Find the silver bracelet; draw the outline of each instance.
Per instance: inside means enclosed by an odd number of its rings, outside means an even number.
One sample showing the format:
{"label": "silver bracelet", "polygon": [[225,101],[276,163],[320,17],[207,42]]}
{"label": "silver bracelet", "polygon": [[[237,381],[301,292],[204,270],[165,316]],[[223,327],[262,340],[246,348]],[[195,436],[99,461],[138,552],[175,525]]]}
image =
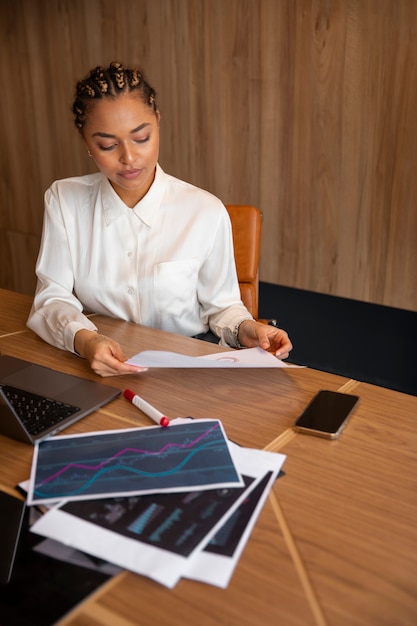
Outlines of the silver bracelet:
{"label": "silver bracelet", "polygon": [[245,347],[241,344],[240,344],[238,336],[239,334],[239,330],[241,325],[245,320],[241,320],[235,327],[233,333],[233,337],[235,345],[236,348],[241,349]]}
{"label": "silver bracelet", "polygon": [[228,345],[233,348],[240,349],[245,348],[245,345],[240,344],[238,336],[239,335],[239,331],[241,324],[245,321],[251,320],[254,318],[244,318],[237,323],[234,328],[233,331],[228,328],[223,328],[223,335]]}
{"label": "silver bracelet", "polygon": [[252,320],[254,318],[248,317],[244,317],[246,318],[237,323],[232,332],[231,333],[229,329],[230,337],[230,341],[227,342],[233,347],[231,348],[236,348],[240,349],[242,348],[246,348],[246,346],[242,345],[239,340],[239,330],[242,323],[245,322]]}

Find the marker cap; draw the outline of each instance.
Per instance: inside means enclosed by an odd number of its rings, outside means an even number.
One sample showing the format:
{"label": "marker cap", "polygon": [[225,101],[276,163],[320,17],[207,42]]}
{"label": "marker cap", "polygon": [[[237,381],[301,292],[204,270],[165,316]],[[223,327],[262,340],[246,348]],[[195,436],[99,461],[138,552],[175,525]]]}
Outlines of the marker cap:
{"label": "marker cap", "polygon": [[125,389],[124,394],[123,394],[125,398],[131,402],[136,394],[132,391],[128,389]]}

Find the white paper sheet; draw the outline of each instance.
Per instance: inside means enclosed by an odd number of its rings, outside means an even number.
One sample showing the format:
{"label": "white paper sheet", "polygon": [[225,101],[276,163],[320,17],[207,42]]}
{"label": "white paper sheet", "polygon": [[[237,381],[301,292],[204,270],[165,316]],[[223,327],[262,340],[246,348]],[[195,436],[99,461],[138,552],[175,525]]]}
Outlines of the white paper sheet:
{"label": "white paper sheet", "polygon": [[[250,502],[253,493],[262,487],[261,494],[257,496],[257,500],[241,535],[235,538],[232,533],[239,533],[239,528],[233,529],[233,524],[239,525],[239,515],[244,514],[245,505],[250,506],[246,503],[242,503],[226,523],[201,551],[200,550],[190,557],[187,570],[184,576],[188,578],[223,588],[227,587],[250,535],[267,497],[278,475],[277,470],[266,473],[264,480],[252,486],[245,499]],[[232,537],[226,537],[223,553],[210,552],[211,544],[216,544],[217,535],[219,535],[218,543],[222,544],[222,534],[228,534],[228,526],[232,526],[230,530]],[[232,550],[229,546],[230,541],[233,545]]]}
{"label": "white paper sheet", "polygon": [[157,350],[149,350],[138,353],[129,359],[127,363],[137,366],[143,367],[174,368],[277,368],[300,367],[295,365],[289,365],[268,352],[259,347],[246,349],[225,351],[200,357],[193,357],[174,352]]}

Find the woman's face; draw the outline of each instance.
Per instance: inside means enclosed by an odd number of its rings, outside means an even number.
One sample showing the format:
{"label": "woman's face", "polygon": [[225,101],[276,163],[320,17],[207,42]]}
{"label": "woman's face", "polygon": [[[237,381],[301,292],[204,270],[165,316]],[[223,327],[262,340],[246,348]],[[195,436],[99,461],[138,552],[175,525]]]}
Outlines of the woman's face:
{"label": "woman's face", "polygon": [[104,98],[94,103],[88,115],[83,131],[83,136],[89,151],[99,169],[109,180],[119,197],[130,207],[135,206],[146,194],[153,182],[159,151],[159,117],[149,107],[144,104],[138,95],[124,94],[114,99],[110,98]]}

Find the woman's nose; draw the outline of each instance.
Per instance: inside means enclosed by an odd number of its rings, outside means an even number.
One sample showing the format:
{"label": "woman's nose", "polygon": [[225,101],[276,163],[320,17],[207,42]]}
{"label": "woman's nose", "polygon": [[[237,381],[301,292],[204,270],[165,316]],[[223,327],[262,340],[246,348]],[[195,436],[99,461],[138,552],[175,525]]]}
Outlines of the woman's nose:
{"label": "woman's nose", "polygon": [[130,163],[134,161],[135,156],[134,147],[125,145],[122,150],[121,155],[121,161],[124,163]]}

